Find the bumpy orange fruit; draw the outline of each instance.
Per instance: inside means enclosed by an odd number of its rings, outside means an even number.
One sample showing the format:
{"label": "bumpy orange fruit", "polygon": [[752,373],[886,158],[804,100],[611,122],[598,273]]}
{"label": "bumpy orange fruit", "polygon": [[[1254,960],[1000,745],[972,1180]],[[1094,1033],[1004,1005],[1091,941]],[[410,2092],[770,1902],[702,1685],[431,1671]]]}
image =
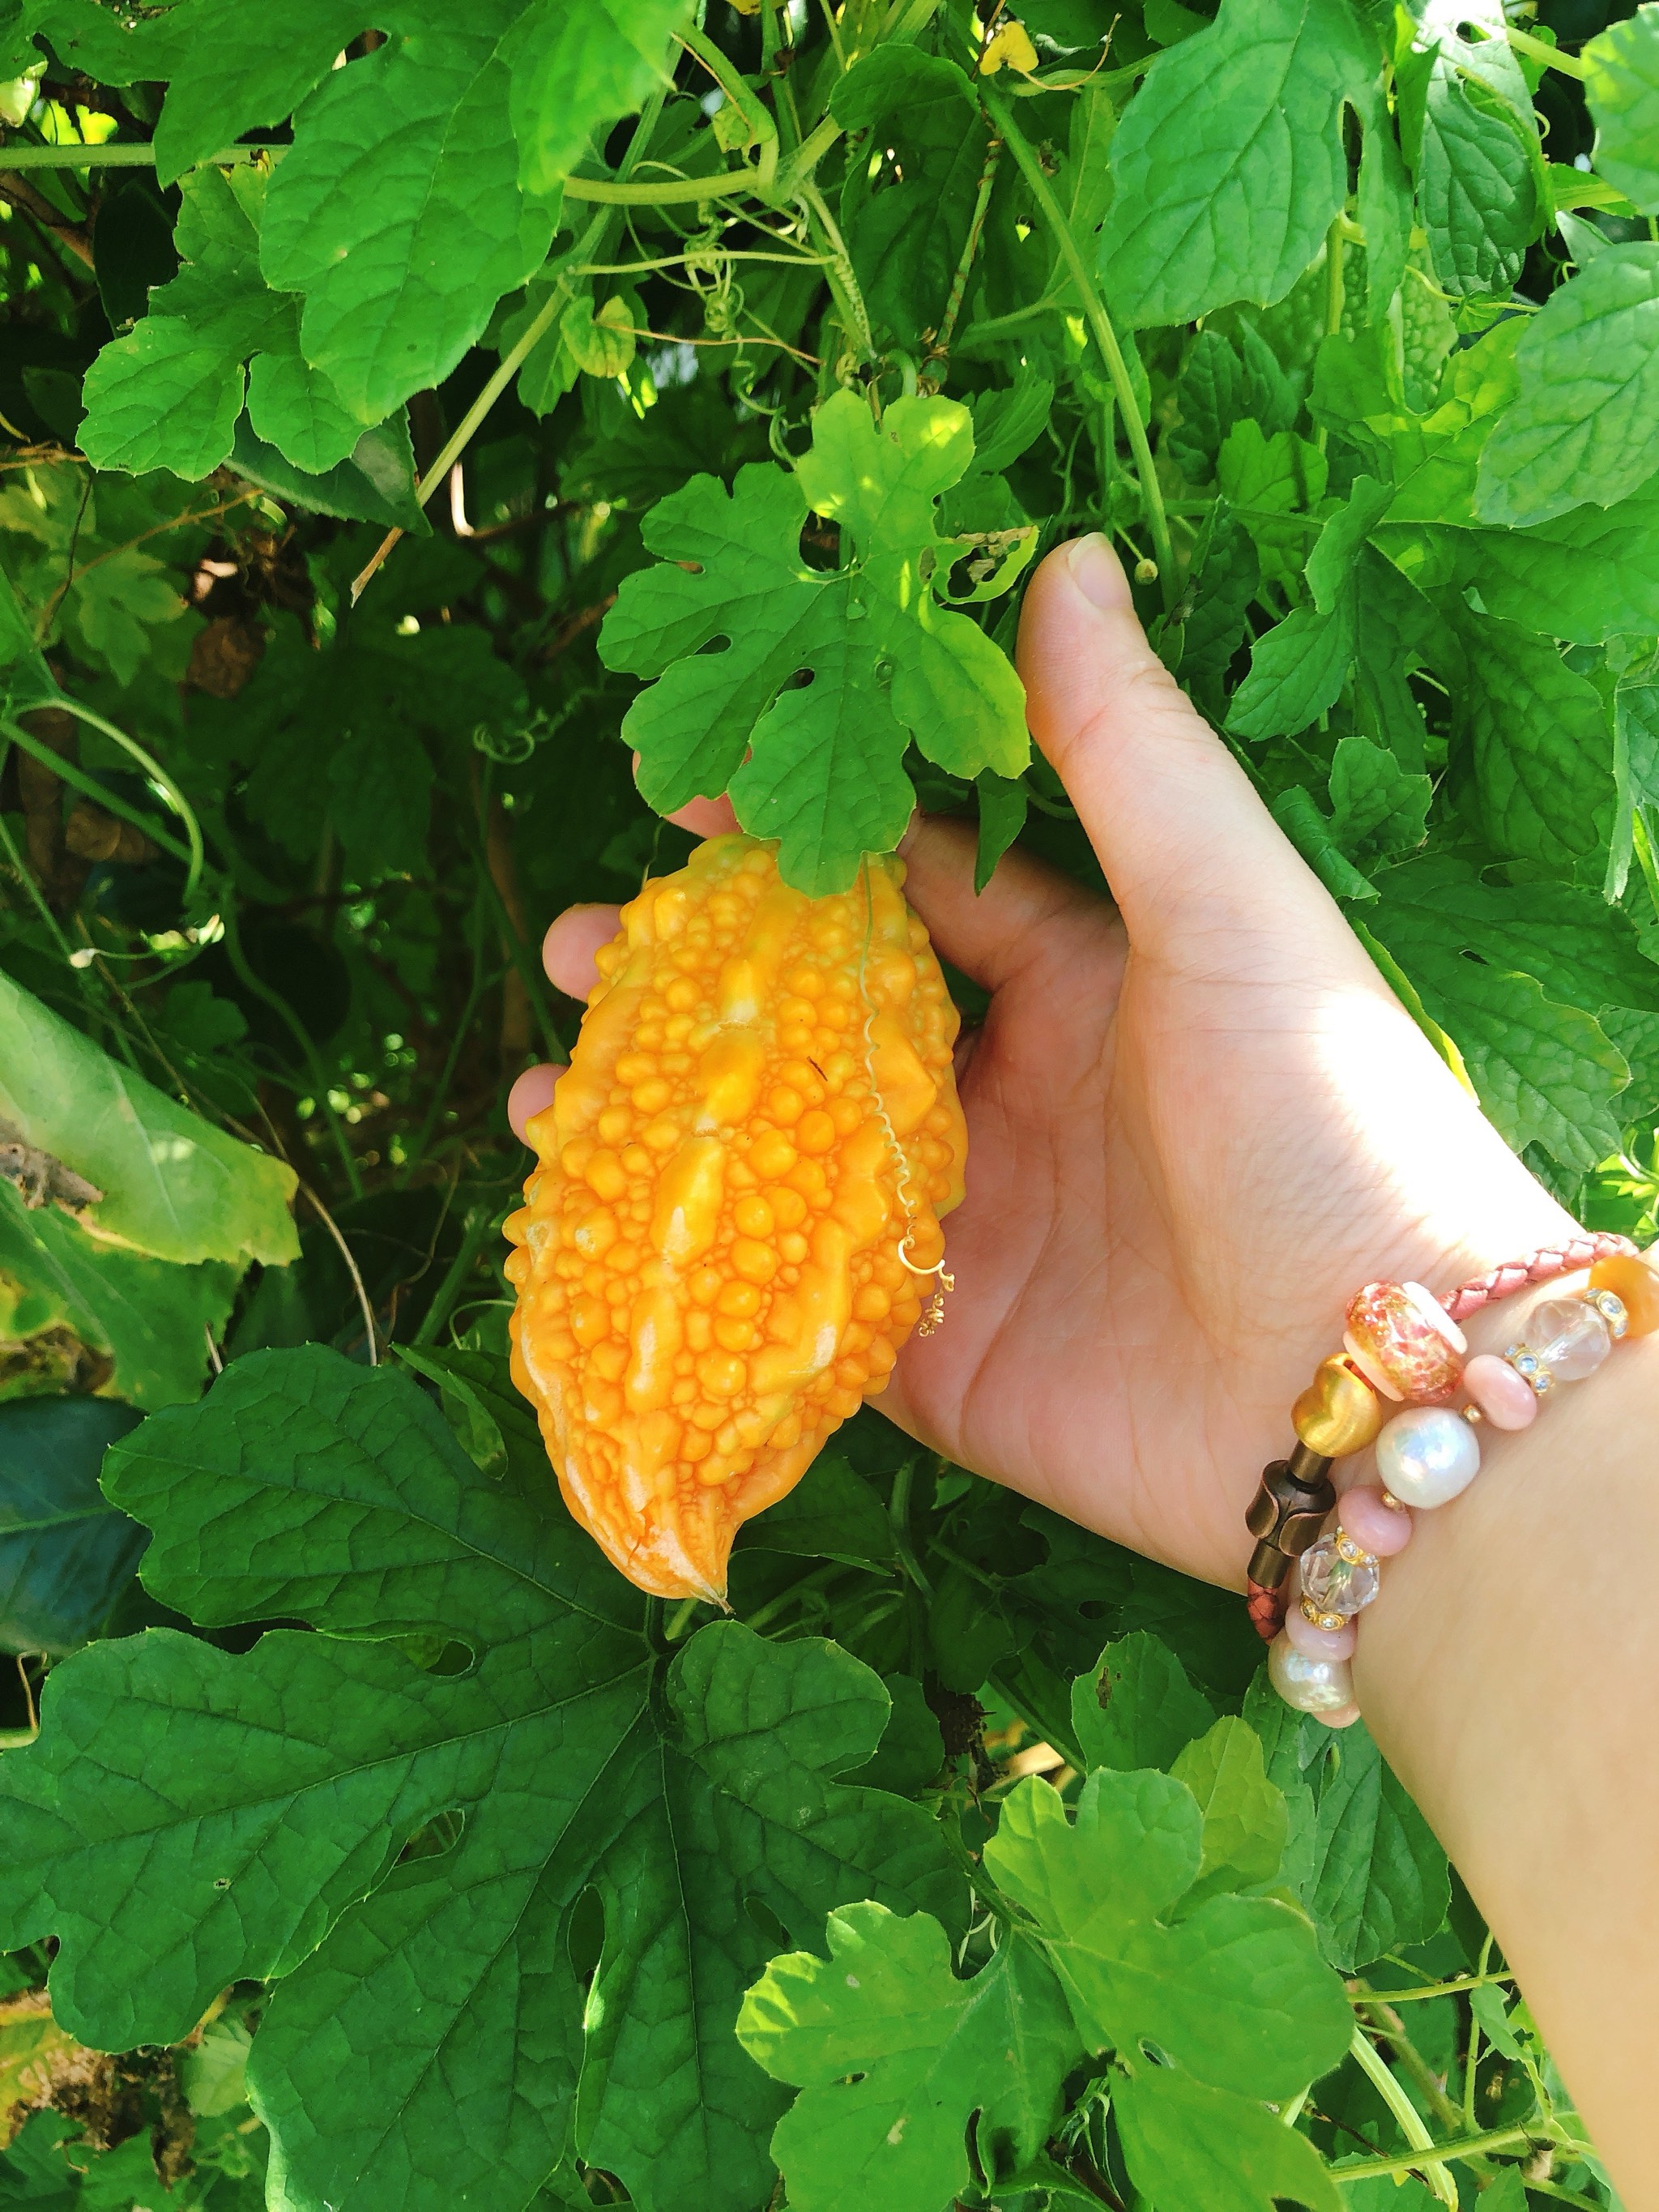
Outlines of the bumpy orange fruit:
{"label": "bumpy orange fruit", "polygon": [[623,912],[621,933],[604,952],[570,1069],[527,1133],[539,1160],[526,1185],[526,1206],[510,1218],[515,1381],[532,1403],[568,1506],[625,1576],[656,1595],[723,1600],[730,1544],[739,1525],[790,1491],[832,1431],[884,1382],[933,1285],[924,1273],[943,1256],[939,1218],[961,1200],[967,1142],[951,1062],[957,1018],[923,927],[902,898],[903,864],[872,857],[848,892],[813,899],[781,882],[772,843],[730,835],[704,842],[678,874],[652,881]]}

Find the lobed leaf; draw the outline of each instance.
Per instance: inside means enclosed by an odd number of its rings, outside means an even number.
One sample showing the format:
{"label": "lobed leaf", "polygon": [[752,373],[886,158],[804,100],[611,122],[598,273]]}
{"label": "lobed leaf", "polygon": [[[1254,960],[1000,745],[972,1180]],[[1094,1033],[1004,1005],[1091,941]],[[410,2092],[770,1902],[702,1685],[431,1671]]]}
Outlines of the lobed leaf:
{"label": "lobed leaf", "polygon": [[[781,840],[780,866],[793,882],[816,893],[848,887],[863,853],[896,845],[915,800],[902,763],[908,738],[951,773],[1018,775],[1029,756],[1021,684],[1006,659],[970,618],[936,602],[953,550],[936,532],[935,501],[964,474],[973,454],[972,420],[966,407],[943,399],[899,398],[885,410],[879,429],[854,394],[838,392],[817,410],[812,446],[790,475],[770,465],[744,467],[728,495],[713,477],[698,477],[652,509],[643,533],[659,565],[627,577],[600,635],[606,662],[657,681],[628,710],[623,734],[639,749],[641,792],[662,811],[728,789],[744,829]],[[799,544],[809,508],[839,526],[841,565],[827,571],[806,567]]]}
{"label": "lobed leaf", "polygon": [[776,1958],[745,1996],[737,2029],[740,2043],[769,2074],[803,2090],[773,2134],[773,2155],[788,2179],[791,2203],[805,2212],[941,2212],[974,2184],[969,2143],[992,2171],[1036,2157],[1059,2114],[1060,2081],[1081,2053],[1066,2002],[1039,1947],[1014,1934],[970,1981],[955,1978],[945,1930],[925,1913],[902,1920],[872,1901],[848,1906],[829,1916],[827,1961],[808,1952]]}
{"label": "lobed leaf", "polygon": [[[228,1979],[275,1978],[250,2073],[289,2197],[377,2207],[525,2206],[568,2146],[627,2180],[640,2205],[748,2210],[769,2185],[763,2135],[781,2102],[732,2039],[740,1996],[769,1948],[748,1900],[799,1938],[856,1896],[954,1914],[957,1886],[922,1809],[836,1780],[873,1753],[888,1710],[879,1680],[832,1644],[771,1645],[732,1622],[701,1632],[663,1669],[641,1633],[641,1602],[547,1499],[545,1462],[511,1446],[502,1476],[482,1475],[412,1381],[311,1347],[238,1359],[200,1406],[155,1418],[123,1448],[108,1482],[113,1498],[156,1528],[146,1578],[158,1596],[204,1620],[315,1620],[332,1635],[275,1628],[240,1656],[168,1631],[92,1648],[53,1673],[40,1741],[0,1772],[7,1942],[58,1934],[53,1997],[62,2020],[109,2047],[177,2039]],[[592,1891],[604,1925],[586,1998],[569,1948]],[[473,1656],[458,1670],[423,1672],[400,1640],[412,1634],[464,1644]],[[435,1821],[447,1848],[404,1852]]]}

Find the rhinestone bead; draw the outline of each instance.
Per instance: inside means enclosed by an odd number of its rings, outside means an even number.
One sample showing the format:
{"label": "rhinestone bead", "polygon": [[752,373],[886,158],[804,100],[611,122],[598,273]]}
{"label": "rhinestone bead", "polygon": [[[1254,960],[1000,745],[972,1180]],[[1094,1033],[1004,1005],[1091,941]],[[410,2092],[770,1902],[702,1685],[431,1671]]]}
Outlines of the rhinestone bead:
{"label": "rhinestone bead", "polygon": [[1598,1369],[1612,1351],[1613,1334],[1601,1312],[1581,1297],[1553,1297],[1541,1302],[1526,1319],[1525,1348],[1555,1382],[1583,1380]]}
{"label": "rhinestone bead", "polygon": [[1482,1461],[1477,1432],[1459,1414],[1443,1407],[1415,1407],[1398,1414],[1382,1431],[1376,1447],[1376,1468],[1389,1493],[1401,1504],[1427,1509],[1445,1504],[1461,1494],[1474,1479]]}
{"label": "rhinestone bead", "polygon": [[1325,1628],[1343,1624],[1375,1599],[1380,1586],[1380,1561],[1340,1530],[1325,1534],[1301,1558],[1301,1585],[1304,1614],[1316,1626]]}
{"label": "rhinestone bead", "polygon": [[1539,1396],[1546,1395],[1553,1386],[1553,1377],[1550,1371],[1524,1344],[1517,1343],[1509,1347],[1504,1357],[1505,1360]]}
{"label": "rhinestone bead", "polygon": [[1586,1294],[1587,1301],[1600,1312],[1615,1341],[1622,1340],[1628,1334],[1630,1324],[1629,1314],[1623,1300],[1614,1291],[1592,1287]]}

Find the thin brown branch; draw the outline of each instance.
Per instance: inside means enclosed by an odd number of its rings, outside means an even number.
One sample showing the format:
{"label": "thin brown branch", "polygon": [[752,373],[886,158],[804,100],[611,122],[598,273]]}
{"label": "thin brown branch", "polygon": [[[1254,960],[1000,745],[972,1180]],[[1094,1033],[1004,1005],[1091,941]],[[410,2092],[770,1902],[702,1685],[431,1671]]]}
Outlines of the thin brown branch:
{"label": "thin brown branch", "polygon": [[85,228],[58,209],[40,191],[13,171],[0,172],[0,197],[55,238],[89,270],[96,271],[92,239]]}
{"label": "thin brown branch", "polygon": [[591,605],[577,610],[562,618],[549,640],[538,651],[537,658],[544,664],[558,658],[587,630],[599,623],[615,602],[617,595],[614,591]]}

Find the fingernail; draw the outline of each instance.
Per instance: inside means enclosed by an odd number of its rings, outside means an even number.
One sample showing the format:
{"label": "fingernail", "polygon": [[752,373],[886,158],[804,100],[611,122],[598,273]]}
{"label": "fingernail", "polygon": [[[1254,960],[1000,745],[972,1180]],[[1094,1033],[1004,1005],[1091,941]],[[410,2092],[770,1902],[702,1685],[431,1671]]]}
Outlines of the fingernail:
{"label": "fingernail", "polygon": [[1125,586],[1122,570],[1106,536],[1096,531],[1073,542],[1067,556],[1072,579],[1081,593],[1103,611],[1116,611],[1124,604]]}

